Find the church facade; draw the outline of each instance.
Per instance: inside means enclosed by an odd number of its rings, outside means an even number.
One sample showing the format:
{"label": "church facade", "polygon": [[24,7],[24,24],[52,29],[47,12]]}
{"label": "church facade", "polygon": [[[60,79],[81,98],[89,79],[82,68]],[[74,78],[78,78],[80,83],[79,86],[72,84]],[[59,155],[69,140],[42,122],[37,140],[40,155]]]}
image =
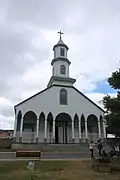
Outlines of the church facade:
{"label": "church facade", "polygon": [[88,98],[82,93],[73,86],[76,80],[73,78],[69,77],[69,67],[71,63],[67,57],[68,49],[68,45],[64,44],[60,35],[60,39],[58,42],[53,48],[54,54],[54,58],[51,63],[52,67],[52,75],[48,83],[47,88],[18,104],[14,107],[15,111],[14,135],[14,143],[51,143],[62,144],[75,143],[86,142],[86,140],[93,141],[100,139],[106,139],[106,131],[104,117],[103,119],[104,114],[104,110],[102,109]]}

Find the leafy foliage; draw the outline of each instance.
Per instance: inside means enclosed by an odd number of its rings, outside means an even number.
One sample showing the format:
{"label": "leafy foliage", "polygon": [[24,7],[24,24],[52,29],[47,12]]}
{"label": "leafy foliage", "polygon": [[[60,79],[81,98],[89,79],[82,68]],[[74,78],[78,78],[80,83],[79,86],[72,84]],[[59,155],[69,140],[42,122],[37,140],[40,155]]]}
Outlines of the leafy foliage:
{"label": "leafy foliage", "polygon": [[113,72],[111,77],[109,79],[108,77],[108,82],[111,87],[115,89],[119,89],[120,91],[120,69],[119,71]]}
{"label": "leafy foliage", "polygon": [[108,132],[111,133],[115,134],[116,137],[120,136],[120,91],[119,93],[120,87],[120,71],[115,71],[117,72],[113,72],[111,77],[109,79],[108,77],[108,82],[111,87],[118,90],[117,95],[116,97],[112,97],[109,95],[105,96],[103,99],[103,104],[105,108],[107,111],[107,115],[105,115],[105,118],[107,122],[108,128]]}

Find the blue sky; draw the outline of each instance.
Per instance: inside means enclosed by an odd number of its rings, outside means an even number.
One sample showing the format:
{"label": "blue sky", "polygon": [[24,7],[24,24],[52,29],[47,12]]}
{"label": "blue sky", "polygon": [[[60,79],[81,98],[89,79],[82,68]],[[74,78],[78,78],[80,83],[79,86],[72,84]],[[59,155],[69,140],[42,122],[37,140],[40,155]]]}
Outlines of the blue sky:
{"label": "blue sky", "polygon": [[106,80],[103,81],[97,82],[97,87],[94,91],[93,89],[93,92],[97,92],[106,94],[110,93],[114,93],[117,91],[115,90],[109,86],[109,85],[106,81]]}

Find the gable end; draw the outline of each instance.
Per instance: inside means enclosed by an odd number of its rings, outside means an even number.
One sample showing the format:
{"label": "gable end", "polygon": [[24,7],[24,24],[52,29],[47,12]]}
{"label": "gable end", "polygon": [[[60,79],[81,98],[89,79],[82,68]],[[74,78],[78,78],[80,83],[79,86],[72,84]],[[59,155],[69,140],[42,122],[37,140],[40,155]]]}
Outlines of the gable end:
{"label": "gable end", "polygon": [[81,92],[73,86],[68,86],[70,85],[67,86],[63,85],[59,85],[55,84],[57,85],[53,84],[55,85],[50,86],[43,90],[34,95],[23,101],[14,106],[14,108],[15,108],[21,104],[22,104],[27,101],[42,93],[54,86],[61,87],[72,88],[77,91],[77,92],[83,96],[85,97],[83,98],[85,98],[98,108],[104,113],[105,113],[105,110],[104,110],[99,106],[91,100]]}

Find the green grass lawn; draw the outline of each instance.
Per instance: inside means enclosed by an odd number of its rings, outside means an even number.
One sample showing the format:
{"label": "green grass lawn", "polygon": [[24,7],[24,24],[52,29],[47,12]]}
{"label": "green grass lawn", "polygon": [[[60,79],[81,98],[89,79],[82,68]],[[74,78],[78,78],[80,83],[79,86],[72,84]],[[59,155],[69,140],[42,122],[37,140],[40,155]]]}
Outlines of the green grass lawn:
{"label": "green grass lawn", "polygon": [[[120,180],[120,173],[118,172],[109,173],[105,172],[99,172],[101,173],[94,171],[91,167],[91,162],[89,161],[36,161],[35,164],[35,169],[33,173],[33,180],[78,180]],[[31,180],[31,172],[26,168],[27,164],[27,162],[25,161],[3,162],[0,161],[0,180]]]}

